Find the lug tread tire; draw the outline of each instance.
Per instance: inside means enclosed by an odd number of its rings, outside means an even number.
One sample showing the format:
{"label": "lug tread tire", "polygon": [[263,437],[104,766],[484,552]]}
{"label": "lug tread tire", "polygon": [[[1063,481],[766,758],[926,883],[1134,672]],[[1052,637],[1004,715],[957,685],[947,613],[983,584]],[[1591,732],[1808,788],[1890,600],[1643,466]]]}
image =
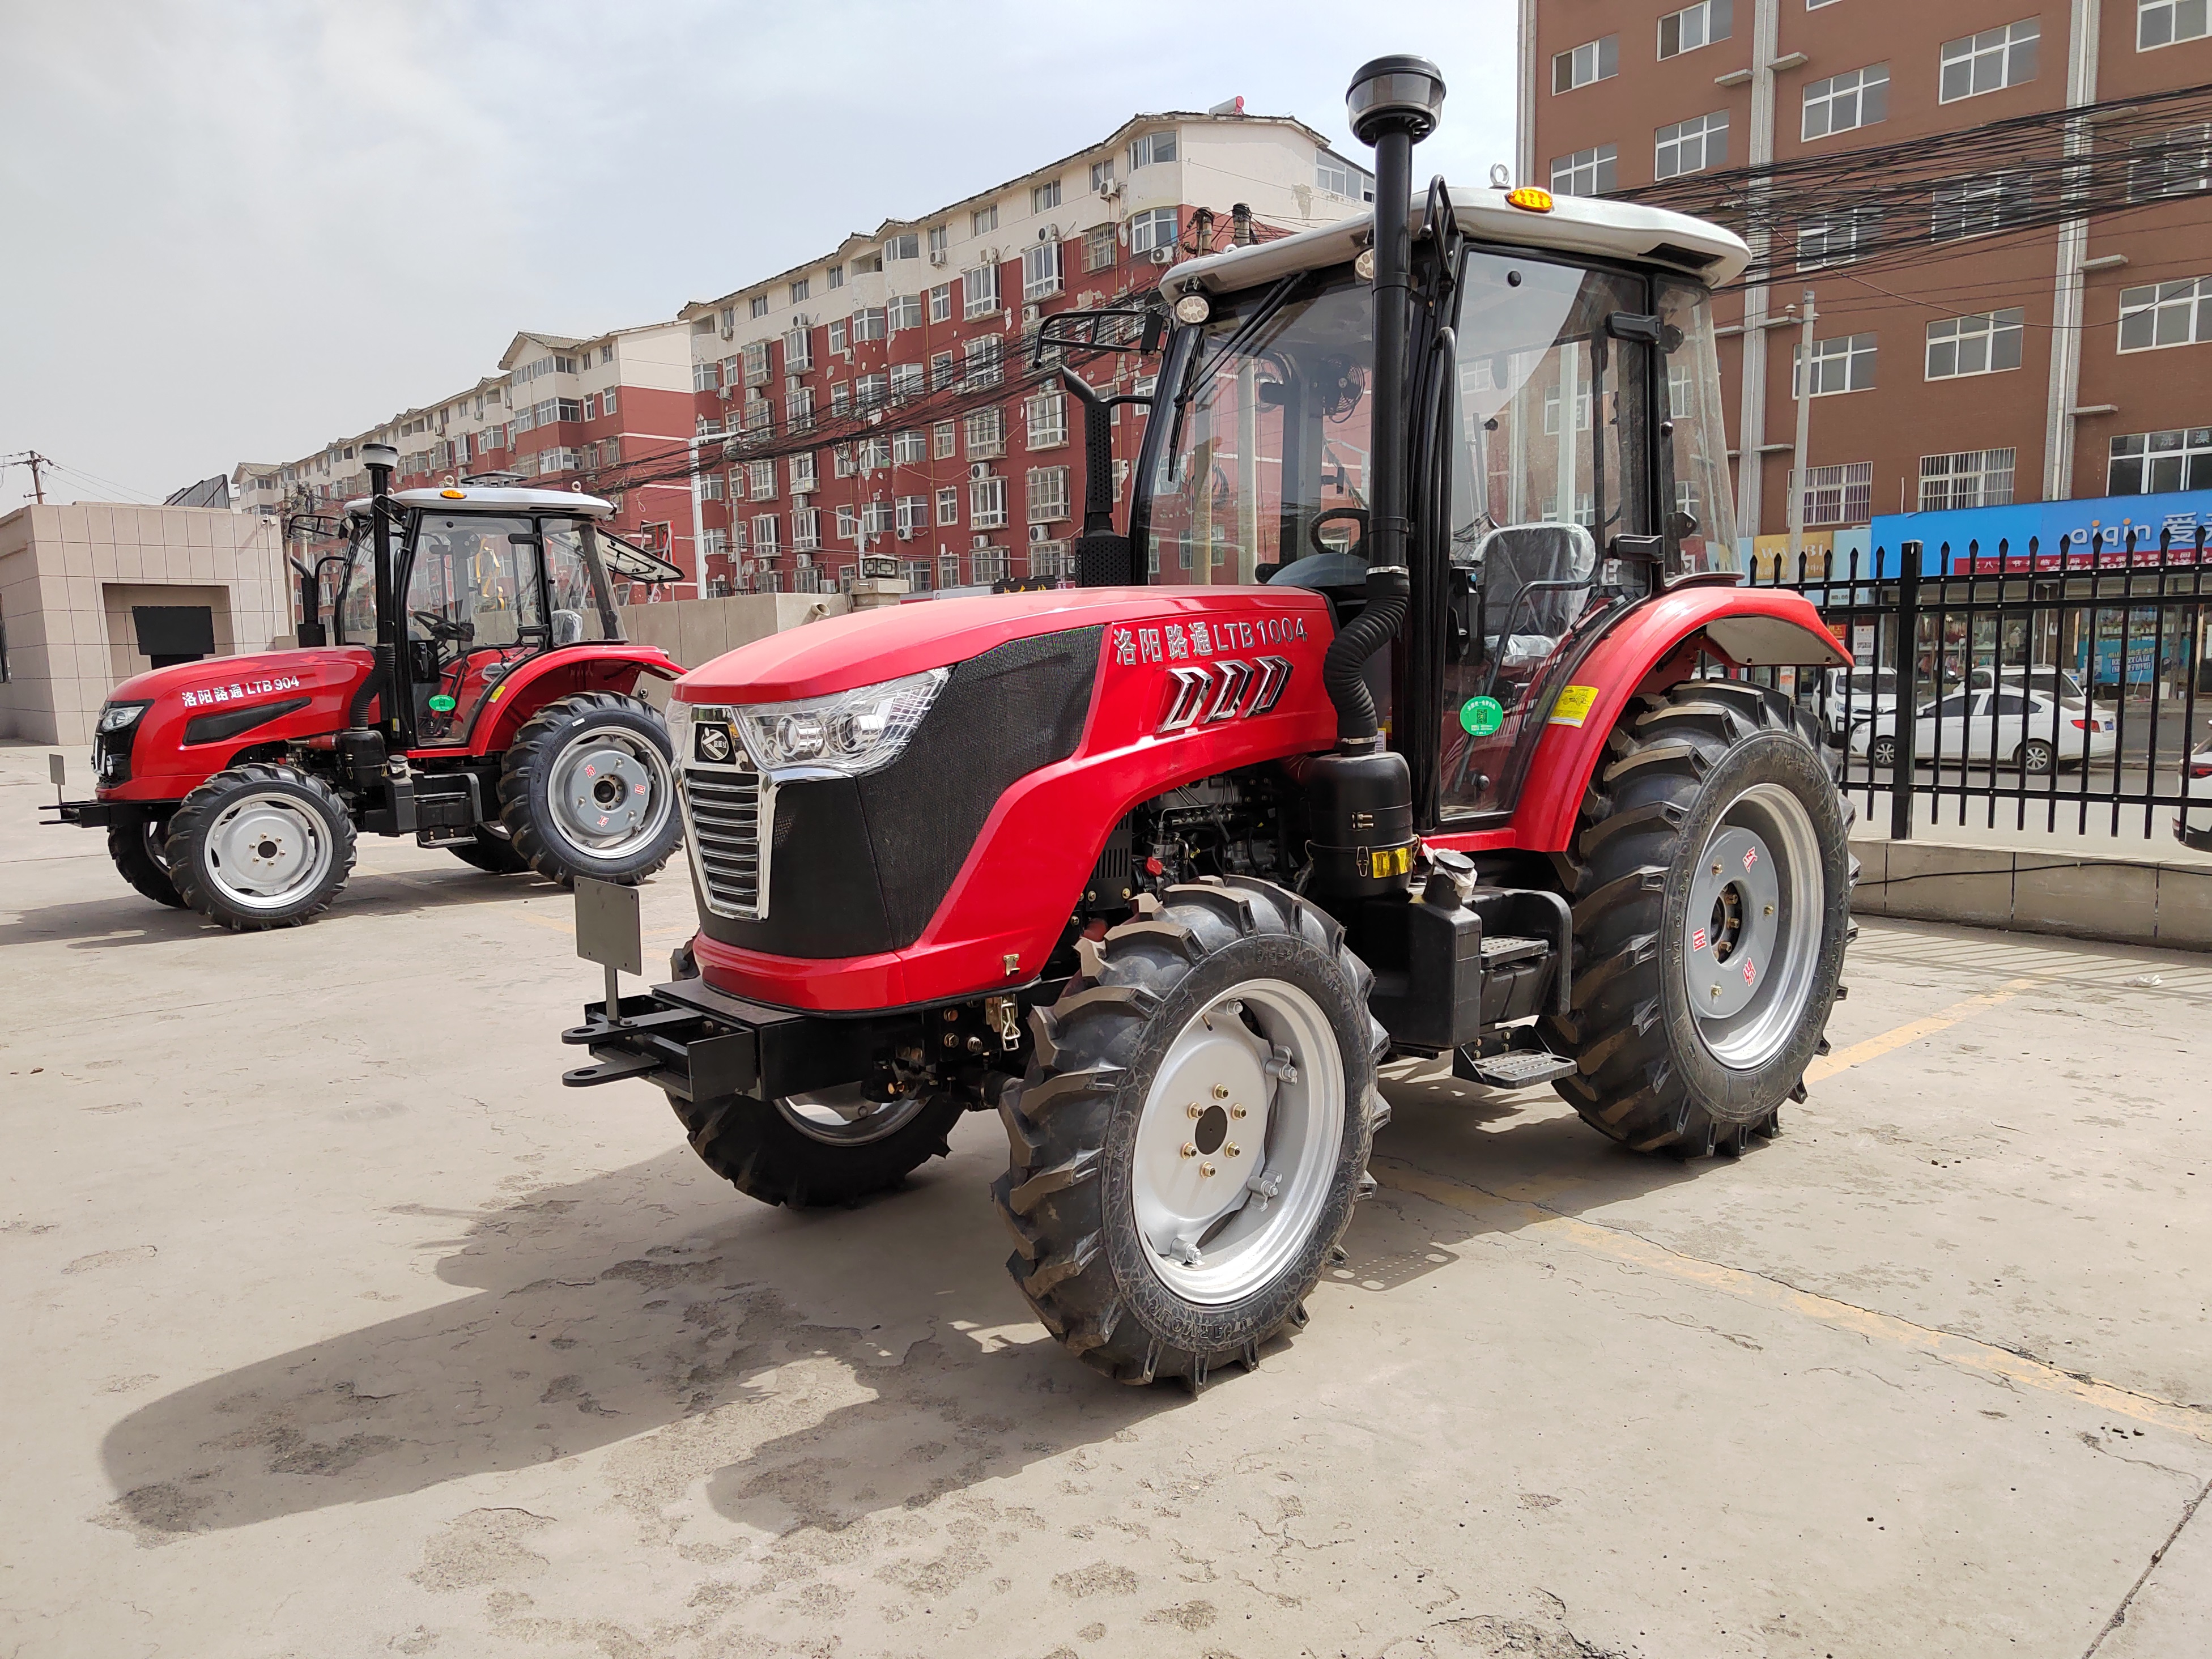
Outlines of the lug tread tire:
{"label": "lug tread tire", "polygon": [[[1698,1098],[1673,1053],[1662,1010],[1663,934],[1668,878],[1705,780],[1740,744],[1778,735],[1795,738],[1812,750],[1832,784],[1838,752],[1824,744],[1812,716],[1777,691],[1743,681],[1694,680],[1635,699],[1610,738],[1577,834],[1574,911],[1577,956],[1571,1016],[1546,1015],[1540,1028],[1556,1051],[1577,1059],[1579,1071],[1555,1083],[1555,1090],[1592,1127],[1633,1149],[1693,1158],[1715,1152],[1741,1153],[1753,1137],[1778,1133],[1780,1101],[1794,1091],[1802,1097],[1803,1073],[1839,987],[1816,982],[1804,1030],[1777,1060],[1784,1071],[1762,1084],[1775,1098],[1719,1103]],[[1838,796],[1847,879],[1841,920],[1829,920],[1842,945],[1849,939],[1848,889],[1856,885],[1860,866],[1847,851],[1853,805]]]}
{"label": "lug tread tire", "polygon": [[473,844],[452,846],[445,848],[460,861],[486,873],[503,876],[526,872],[531,869],[530,862],[517,851],[510,839],[479,827]]}
{"label": "lug tread tire", "polygon": [[134,817],[107,825],[107,852],[125,881],[141,895],[158,903],[174,908],[190,908],[164,865],[156,860],[147,845],[145,819]]}
{"label": "lug tread tire", "polygon": [[877,1193],[896,1188],[915,1168],[949,1152],[949,1134],[967,1108],[966,1099],[952,1091],[935,1094],[912,1119],[881,1140],[842,1146],[818,1141],[800,1133],[772,1105],[752,1097],[724,1097],[697,1103],[672,1094],[668,1097],[693,1149],[709,1169],[749,1196],[768,1204],[797,1207],[848,1206]]}
{"label": "lug tread tire", "polygon": [[620,870],[590,867],[574,861],[561,841],[541,824],[533,803],[544,794],[540,776],[569,734],[563,730],[574,718],[598,710],[617,710],[644,717],[658,733],[673,787],[678,769],[672,745],[661,719],[641,698],[610,692],[586,690],[549,702],[522,725],[503,757],[499,788],[501,822],[516,854],[539,876],[559,885],[570,886],[579,874],[623,884],[640,884],[665,866],[681,841],[683,818],[673,799],[667,823],[656,842]]}
{"label": "lug tread tire", "polygon": [[[1375,1080],[1388,1036],[1366,1008],[1373,975],[1345,945],[1343,927],[1314,904],[1273,884],[1235,878],[1176,886],[1084,953],[1085,966],[1054,1006],[1032,1011],[1033,1060],[1025,1079],[1006,1089],[999,1107],[1009,1139],[1010,1168],[991,1187],[994,1205],[1015,1242],[1006,1268],[1040,1321],[1066,1348],[1103,1375],[1131,1385],[1178,1378],[1195,1392],[1225,1363],[1256,1366],[1261,1343],[1305,1322],[1304,1303],[1329,1262],[1359,1197],[1373,1185],[1363,1176],[1374,1133],[1390,1115]],[[1257,942],[1302,945],[1332,965],[1366,1035],[1364,1051],[1347,1056],[1347,1105],[1360,1177],[1281,1276],[1232,1305],[1202,1309],[1164,1293],[1158,1300],[1182,1314],[1173,1328],[1149,1328],[1117,1272],[1105,1210],[1103,1167],[1109,1130],[1118,1112],[1139,1112],[1153,1073],[1141,1061],[1147,1038],[1164,1042],[1187,1017],[1173,1001],[1182,984],[1225,950]]]}
{"label": "lug tread tire", "polygon": [[[188,907],[236,932],[257,932],[301,925],[328,908],[349,877],[356,860],[356,835],[349,813],[337,794],[319,777],[290,765],[271,763],[246,763],[219,772],[190,792],[170,817],[164,855],[179,896]],[[333,837],[331,866],[323,883],[292,911],[275,915],[236,909],[199,878],[191,850],[229,796],[246,787],[291,786],[313,799],[322,811]]]}

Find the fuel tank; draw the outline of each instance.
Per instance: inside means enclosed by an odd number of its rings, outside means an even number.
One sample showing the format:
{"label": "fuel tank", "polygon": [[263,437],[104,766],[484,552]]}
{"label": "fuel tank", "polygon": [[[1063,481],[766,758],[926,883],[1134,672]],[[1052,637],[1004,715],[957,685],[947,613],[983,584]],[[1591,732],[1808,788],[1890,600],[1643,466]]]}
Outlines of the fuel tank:
{"label": "fuel tank", "polygon": [[720,712],[823,697],[939,669],[951,671],[934,701],[890,763],[855,777],[814,766],[765,769],[742,748],[743,728],[694,742],[684,759],[688,842],[702,928],[694,948],[709,984],[752,1000],[823,1012],[892,1007],[1003,988],[1034,979],[1062,931],[1113,828],[1133,805],[1179,784],[1331,746],[1336,726],[1320,672],[1334,630],[1324,598],[1297,587],[1145,587],[1074,590],[917,602],[805,625],[745,646],[686,674],[671,692],[675,702]]}

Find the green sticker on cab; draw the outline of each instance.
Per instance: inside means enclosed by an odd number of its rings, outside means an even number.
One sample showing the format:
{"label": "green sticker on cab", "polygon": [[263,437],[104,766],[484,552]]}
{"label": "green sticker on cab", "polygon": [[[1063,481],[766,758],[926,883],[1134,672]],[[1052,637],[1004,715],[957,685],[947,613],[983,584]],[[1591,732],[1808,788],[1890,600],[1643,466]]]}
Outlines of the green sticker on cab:
{"label": "green sticker on cab", "polygon": [[433,711],[442,714],[452,713],[457,706],[456,699],[449,695],[440,694],[431,696],[428,701],[428,706]]}
{"label": "green sticker on cab", "polygon": [[1466,700],[1459,712],[1460,723],[1468,733],[1477,738],[1492,735],[1501,729],[1504,722],[1504,712],[1502,703],[1493,697],[1479,696]]}

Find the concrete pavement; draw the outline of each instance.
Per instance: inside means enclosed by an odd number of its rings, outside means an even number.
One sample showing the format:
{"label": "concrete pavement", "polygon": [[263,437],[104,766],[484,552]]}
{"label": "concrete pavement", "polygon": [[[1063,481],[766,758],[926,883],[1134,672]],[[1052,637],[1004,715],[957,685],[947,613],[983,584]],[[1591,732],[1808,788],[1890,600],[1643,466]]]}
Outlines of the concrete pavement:
{"label": "concrete pavement", "polygon": [[[1304,1332],[1198,1396],[1106,1384],[1045,1340],[1002,1270],[1007,1246],[983,1192],[1005,1156],[996,1121],[972,1117],[906,1191],[849,1212],[790,1213],[743,1200],[701,1167],[649,1086],[562,1091],[558,1035],[597,982],[574,955],[566,895],[396,843],[367,842],[349,890],[309,928],[241,939],[151,905],[121,884],[92,833],[33,828],[45,751],[0,745],[0,1267],[1,1656],[802,1655],[1735,1656],[2201,1655],[2212,1646],[2212,960],[1870,921],[1855,950],[1830,1057],[1782,1139],[1735,1163],[1645,1160],[1612,1148],[1544,1091],[1490,1097],[1423,1069],[1396,1078],[1370,1200]],[[667,876],[644,890],[649,953],[688,933],[687,885]]]}

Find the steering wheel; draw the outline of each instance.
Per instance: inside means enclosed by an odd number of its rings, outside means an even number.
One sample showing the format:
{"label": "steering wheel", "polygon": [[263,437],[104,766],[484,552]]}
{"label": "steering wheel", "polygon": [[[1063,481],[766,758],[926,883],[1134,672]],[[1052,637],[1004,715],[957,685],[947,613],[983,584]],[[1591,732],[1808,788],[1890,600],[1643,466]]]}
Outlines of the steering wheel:
{"label": "steering wheel", "polygon": [[1333,520],[1347,520],[1356,523],[1359,529],[1359,538],[1354,545],[1363,556],[1369,529],[1369,514],[1366,508],[1357,507],[1340,507],[1328,509],[1316,515],[1310,523],[1309,539],[1316,554],[1324,556],[1339,553],[1345,550],[1324,543],[1319,535],[1322,527]]}
{"label": "steering wheel", "polygon": [[434,641],[450,641],[459,642],[473,642],[473,624],[466,622],[456,622],[427,611],[417,610],[410,612],[411,617],[422,625],[428,636]]}

